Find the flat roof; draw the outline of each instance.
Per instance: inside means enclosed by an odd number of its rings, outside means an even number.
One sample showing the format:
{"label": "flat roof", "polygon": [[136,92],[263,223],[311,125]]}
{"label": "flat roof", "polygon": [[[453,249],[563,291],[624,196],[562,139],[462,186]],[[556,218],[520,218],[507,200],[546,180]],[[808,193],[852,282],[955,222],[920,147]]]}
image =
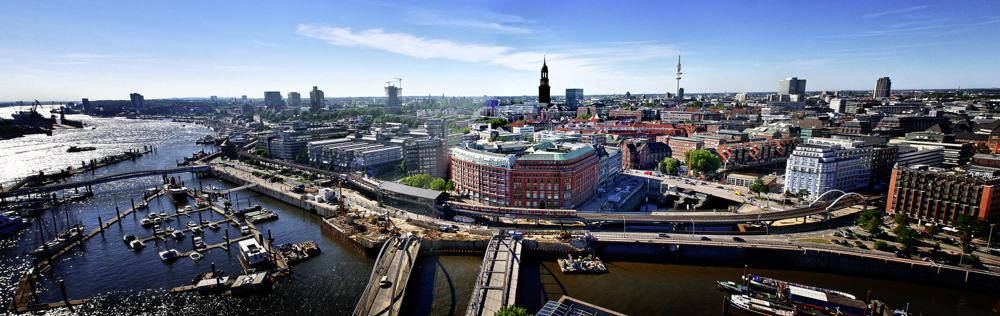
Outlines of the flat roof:
{"label": "flat roof", "polygon": [[379,189],[388,191],[404,195],[407,195],[432,200],[436,199],[445,192],[414,187],[390,181],[379,183]]}

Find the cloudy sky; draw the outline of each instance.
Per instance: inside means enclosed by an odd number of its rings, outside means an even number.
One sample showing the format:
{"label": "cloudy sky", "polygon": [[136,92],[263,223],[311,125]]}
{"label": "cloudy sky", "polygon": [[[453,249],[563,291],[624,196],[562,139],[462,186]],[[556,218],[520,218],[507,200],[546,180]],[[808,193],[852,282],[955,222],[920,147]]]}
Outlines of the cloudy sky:
{"label": "cloudy sky", "polygon": [[130,92],[139,92],[149,98],[190,97],[263,97],[263,91],[296,91],[305,94],[316,85],[329,96],[382,96],[385,83],[401,77],[405,95],[465,96],[535,95],[543,55],[548,61],[553,94],[562,94],[566,88],[583,88],[586,94],[662,93],[674,90],[677,58],[681,53],[684,73],[681,85],[689,93],[716,92],[776,91],[778,79],[794,76],[808,80],[807,90],[872,89],[878,77],[891,76],[894,89],[949,88],[990,88],[1000,86],[1000,2],[847,1],[843,2],[791,1],[474,1],[5,1],[0,6],[0,101],[32,100],[127,99]]}

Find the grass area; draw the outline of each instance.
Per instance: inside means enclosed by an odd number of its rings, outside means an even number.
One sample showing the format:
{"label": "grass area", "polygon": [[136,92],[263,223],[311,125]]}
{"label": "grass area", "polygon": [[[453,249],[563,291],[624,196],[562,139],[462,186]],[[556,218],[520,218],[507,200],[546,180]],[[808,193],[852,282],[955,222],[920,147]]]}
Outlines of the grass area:
{"label": "grass area", "polygon": [[794,239],[790,241],[805,242],[815,243],[824,244],[832,244],[829,240],[817,238],[808,238],[804,239]]}

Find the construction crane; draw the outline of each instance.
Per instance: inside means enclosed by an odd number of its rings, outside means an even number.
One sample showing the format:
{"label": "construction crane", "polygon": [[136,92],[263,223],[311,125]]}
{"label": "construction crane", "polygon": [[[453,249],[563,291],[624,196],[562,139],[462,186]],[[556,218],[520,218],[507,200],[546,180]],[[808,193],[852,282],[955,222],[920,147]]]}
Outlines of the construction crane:
{"label": "construction crane", "polygon": [[392,78],[398,80],[398,85],[400,86],[398,86],[401,90],[401,80],[403,79],[396,77],[398,78]]}

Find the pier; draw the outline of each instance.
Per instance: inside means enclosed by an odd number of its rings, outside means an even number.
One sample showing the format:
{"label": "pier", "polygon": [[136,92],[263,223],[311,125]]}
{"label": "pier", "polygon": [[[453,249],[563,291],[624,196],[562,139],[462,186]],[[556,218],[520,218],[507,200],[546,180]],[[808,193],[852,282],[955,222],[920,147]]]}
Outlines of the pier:
{"label": "pier", "polygon": [[522,248],[521,240],[507,235],[495,235],[491,240],[486,250],[470,301],[465,316],[491,316],[502,307],[515,305],[517,287]]}
{"label": "pier", "polygon": [[7,197],[45,192],[56,191],[70,188],[83,187],[104,182],[156,175],[163,175],[175,173],[196,172],[204,172],[209,170],[209,166],[205,165],[197,165],[193,166],[163,169],[144,170],[125,172],[104,176],[96,177],[92,179],[54,185],[24,189],[10,190],[4,192],[0,192],[0,197],[6,198]]}
{"label": "pier", "polygon": [[[406,285],[420,248],[420,239],[407,234],[406,237],[397,238],[385,243],[375,265],[369,282],[353,314],[357,316],[382,315],[397,315],[402,302]],[[381,283],[384,277],[388,283]]]}

